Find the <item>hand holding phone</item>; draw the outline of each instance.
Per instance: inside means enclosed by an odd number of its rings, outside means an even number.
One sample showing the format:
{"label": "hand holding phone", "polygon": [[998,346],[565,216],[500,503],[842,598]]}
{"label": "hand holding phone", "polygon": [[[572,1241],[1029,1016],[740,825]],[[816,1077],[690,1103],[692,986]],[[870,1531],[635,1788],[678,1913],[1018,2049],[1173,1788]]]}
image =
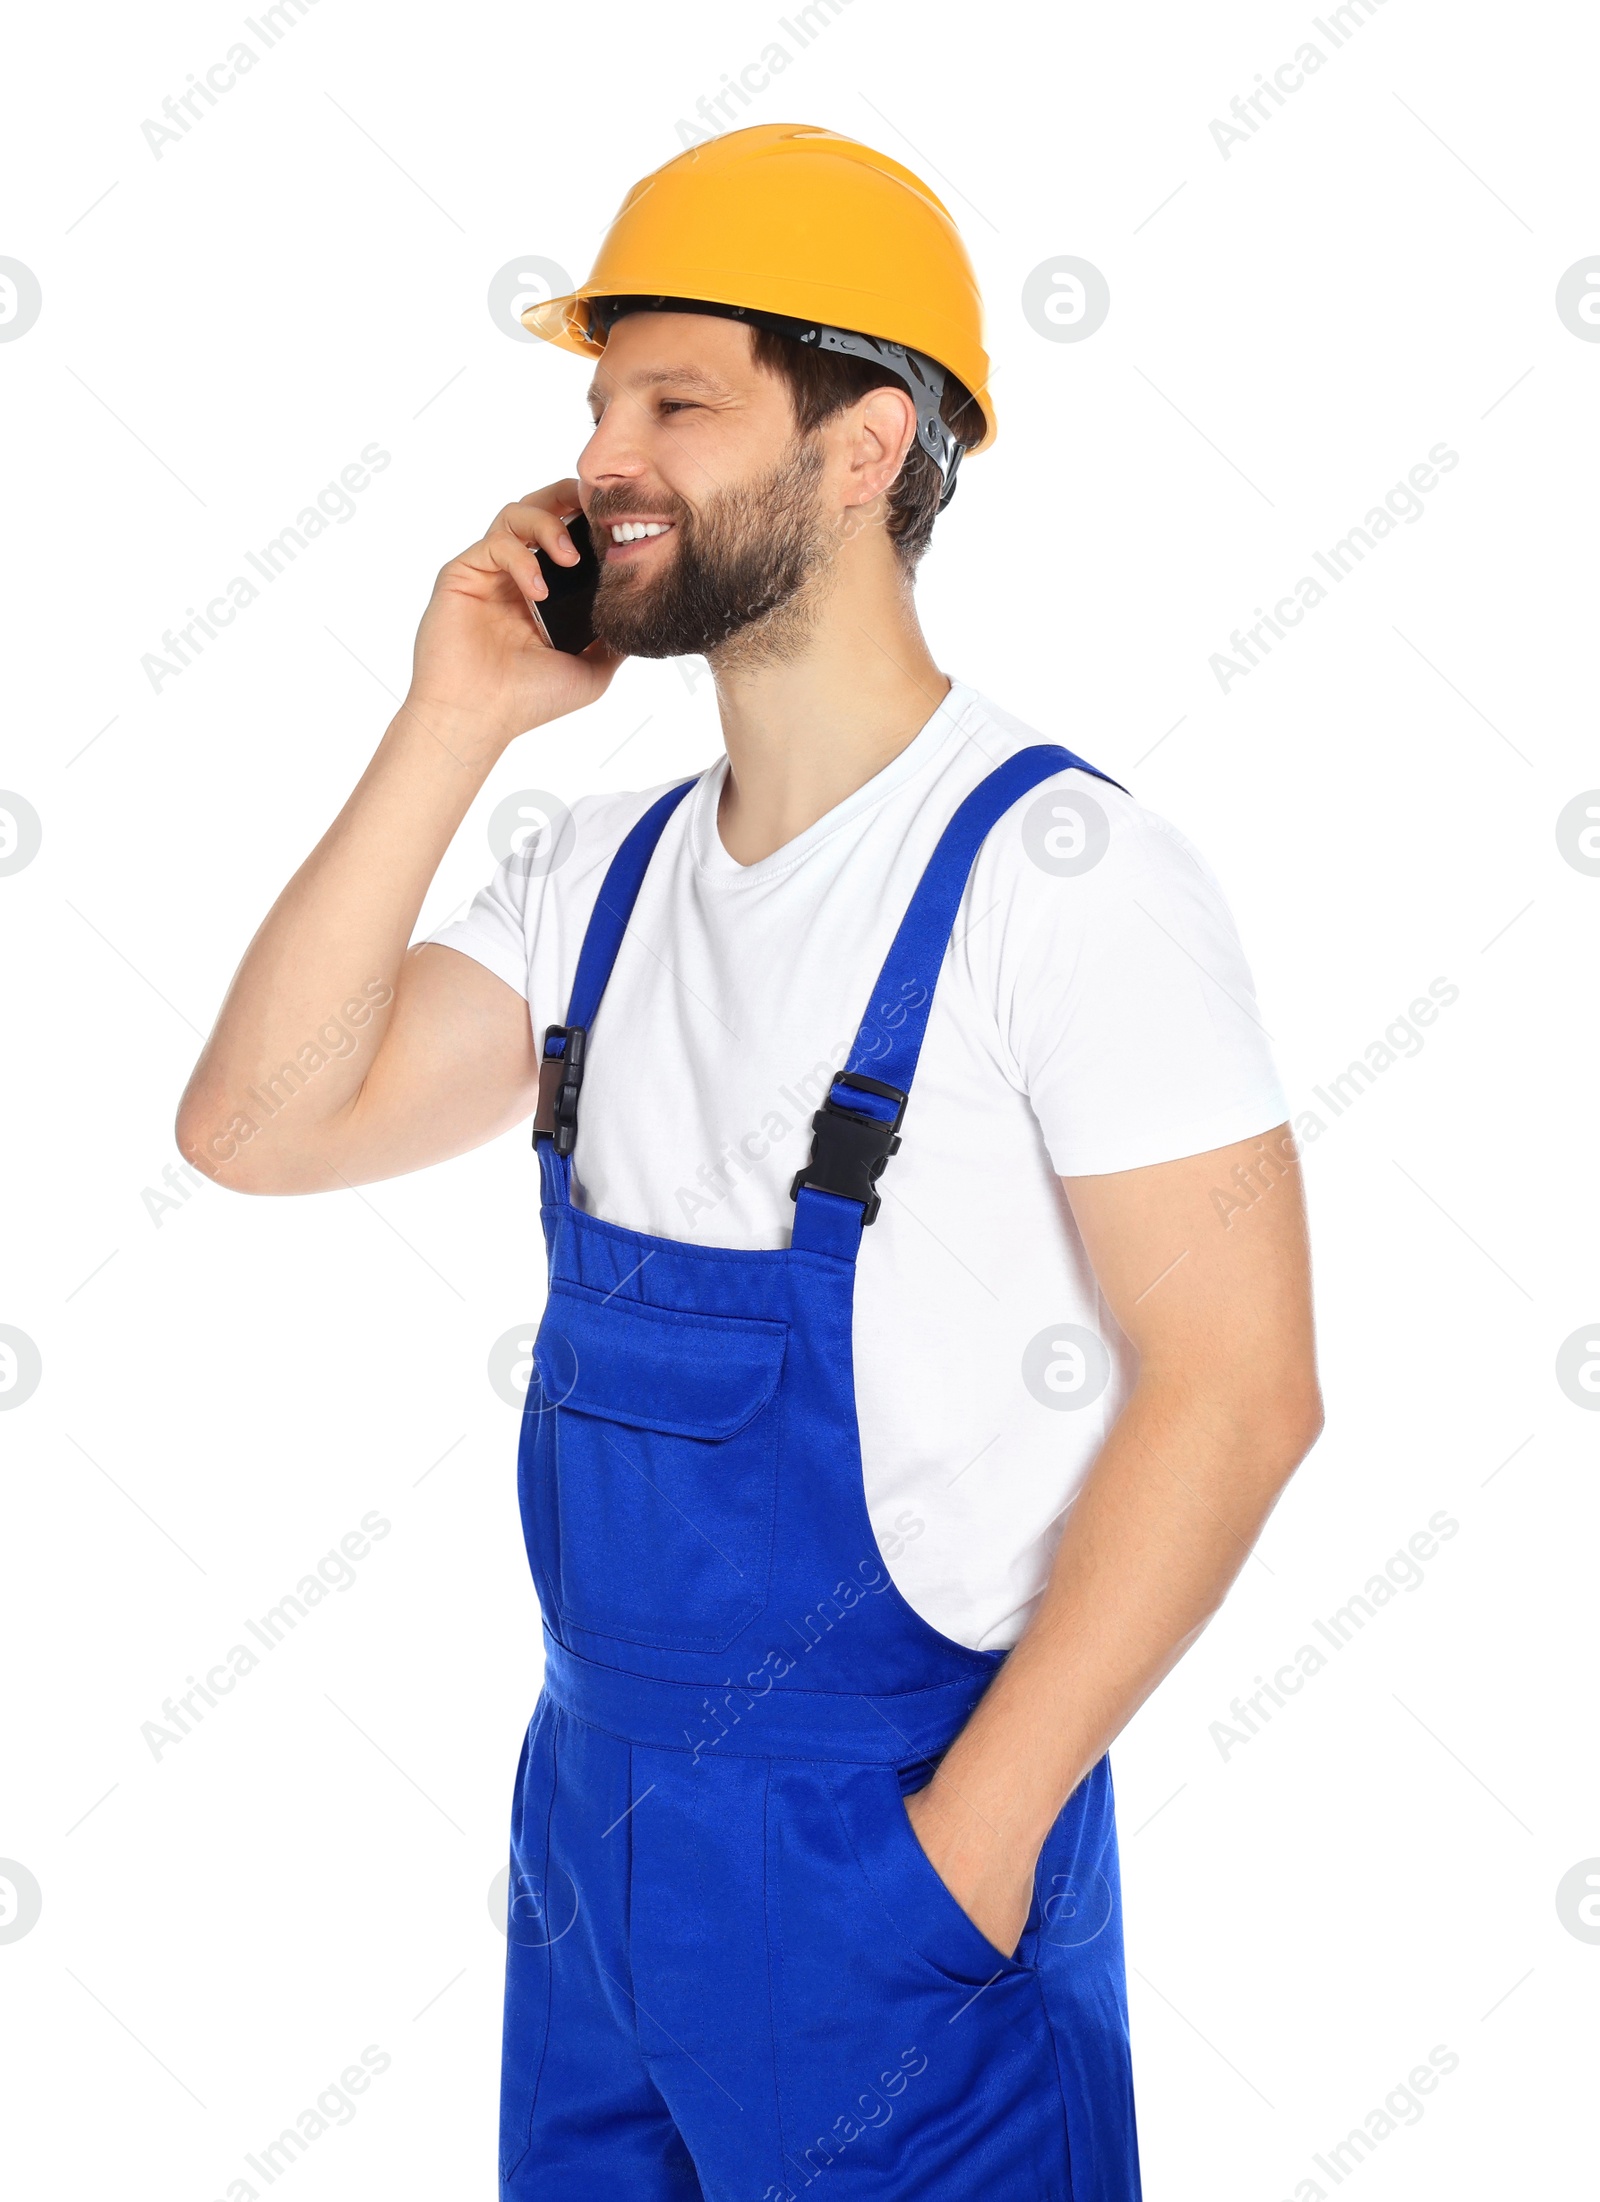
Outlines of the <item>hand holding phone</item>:
{"label": "hand holding phone", "polygon": [[408,702],[415,725],[429,730],[460,760],[499,750],[518,734],[590,705],[605,691],[622,659],[593,636],[592,609],[600,569],[580,507],[580,483],[570,478],[530,492],[504,507],[480,540],[442,567],[418,628]]}
{"label": "hand holding phone", "polygon": [[566,532],[581,555],[576,565],[560,564],[541,548],[535,554],[549,594],[531,608],[552,648],[571,654],[581,653],[594,639],[592,608],[600,577],[600,566],[585,516],[579,512],[566,521]]}

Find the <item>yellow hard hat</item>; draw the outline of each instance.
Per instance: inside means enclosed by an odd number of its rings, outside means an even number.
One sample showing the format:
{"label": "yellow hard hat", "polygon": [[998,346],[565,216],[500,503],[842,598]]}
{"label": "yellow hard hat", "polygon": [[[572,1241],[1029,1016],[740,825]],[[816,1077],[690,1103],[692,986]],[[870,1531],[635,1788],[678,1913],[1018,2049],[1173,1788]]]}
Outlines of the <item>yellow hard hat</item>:
{"label": "yellow hard hat", "polygon": [[530,332],[573,352],[597,357],[604,349],[608,321],[590,301],[715,306],[829,349],[870,358],[906,377],[919,411],[919,435],[953,484],[953,464],[940,455],[954,443],[936,416],[942,376],[919,373],[925,362],[960,378],[976,399],[984,418],[983,450],[997,433],[976,276],[958,231],[945,206],[915,174],[878,151],[833,131],[803,125],[771,123],[731,132],[680,154],[631,188],[602,243],[589,279],[572,292],[531,306],[520,317]]}

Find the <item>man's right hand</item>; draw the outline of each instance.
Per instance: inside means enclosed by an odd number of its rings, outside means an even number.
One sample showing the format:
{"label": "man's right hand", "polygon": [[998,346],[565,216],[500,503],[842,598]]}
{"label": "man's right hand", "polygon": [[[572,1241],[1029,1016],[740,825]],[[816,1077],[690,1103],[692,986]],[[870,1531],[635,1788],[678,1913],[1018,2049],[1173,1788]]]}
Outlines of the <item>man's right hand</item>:
{"label": "man's right hand", "polygon": [[442,568],[418,631],[411,689],[362,779],[328,832],[285,889],[247,950],[179,1109],[178,1142],[188,1159],[226,1185],[254,1193],[295,1193],[393,1176],[461,1152],[525,1119],[534,1104],[539,1068],[528,1004],[512,986],[466,956],[440,946],[406,947],[444,851],[498,759],[517,736],[592,702],[605,691],[621,658],[597,642],[580,656],[556,651],[545,641],[531,608],[547,594],[534,547],[569,566],[578,558],[563,521],[581,508],[578,481],[569,478],[506,506],[481,541]]}
{"label": "man's right hand", "polygon": [[575,565],[579,555],[563,522],[582,509],[577,479],[569,478],[533,492],[502,510],[482,539],[442,568],[418,630],[408,708],[424,726],[441,728],[453,745],[466,729],[496,752],[519,734],[593,702],[604,692],[621,658],[598,641],[580,656],[555,650],[546,642],[531,608],[549,594],[534,551],[541,548],[559,564]]}

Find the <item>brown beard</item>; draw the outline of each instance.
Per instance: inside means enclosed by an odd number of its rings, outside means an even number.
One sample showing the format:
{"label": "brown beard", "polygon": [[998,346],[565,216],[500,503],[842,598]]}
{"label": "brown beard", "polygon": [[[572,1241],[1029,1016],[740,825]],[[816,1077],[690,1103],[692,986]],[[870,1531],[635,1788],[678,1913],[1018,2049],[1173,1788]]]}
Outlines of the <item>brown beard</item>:
{"label": "brown beard", "polygon": [[[672,499],[662,509],[674,522],[676,547],[661,576],[648,580],[624,566],[603,565],[594,607],[595,632],[613,651],[650,659],[722,652],[739,637],[747,637],[755,657],[786,655],[809,622],[808,608],[800,598],[805,585],[828,562],[816,491],[824,463],[819,439],[796,443],[776,468],[754,484],[717,493],[697,510]],[[596,538],[604,538],[607,503],[626,512],[628,495],[620,491],[595,497],[589,515]]]}

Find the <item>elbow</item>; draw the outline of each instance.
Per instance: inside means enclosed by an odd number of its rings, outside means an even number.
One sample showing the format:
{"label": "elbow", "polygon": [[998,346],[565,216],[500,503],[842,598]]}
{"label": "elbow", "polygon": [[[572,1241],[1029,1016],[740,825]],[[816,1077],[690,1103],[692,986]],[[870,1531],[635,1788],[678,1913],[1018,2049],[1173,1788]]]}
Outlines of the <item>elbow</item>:
{"label": "elbow", "polygon": [[334,1126],[324,1122],[285,1127],[271,1108],[256,1098],[262,1116],[252,1115],[235,1101],[197,1078],[191,1081],[179,1104],[174,1125],[175,1141],[186,1163],[222,1189],[238,1194],[277,1197],[327,1190],[349,1182],[339,1168]]}
{"label": "elbow", "polygon": [[1256,1447],[1267,1479],[1280,1489],[1314,1447],[1324,1428],[1324,1407],[1315,1372],[1313,1368],[1295,1379],[1280,1382],[1268,1397],[1259,1401],[1253,1419]]}
{"label": "elbow", "polygon": [[215,1128],[215,1112],[196,1090],[193,1080],[179,1102],[173,1126],[174,1140],[187,1165],[220,1183],[219,1164],[225,1159],[226,1139],[219,1141]]}
{"label": "elbow", "polygon": [[186,1163],[223,1189],[241,1193],[269,1193],[277,1189],[264,1181],[253,1165],[249,1150],[256,1128],[250,1120],[232,1111],[222,1100],[191,1083],[179,1104],[174,1126],[175,1142]]}
{"label": "elbow", "polygon": [[1280,1370],[1270,1375],[1235,1373],[1234,1381],[1208,1393],[1200,1418],[1228,1461],[1240,1489],[1250,1491],[1263,1510],[1270,1510],[1319,1437],[1323,1427],[1323,1405],[1314,1370]]}
{"label": "elbow", "polygon": [[1303,1370],[1292,1387],[1292,1413],[1290,1418],[1296,1445],[1295,1465],[1308,1454],[1320,1437],[1325,1426],[1324,1404],[1314,1359],[1308,1354]]}

